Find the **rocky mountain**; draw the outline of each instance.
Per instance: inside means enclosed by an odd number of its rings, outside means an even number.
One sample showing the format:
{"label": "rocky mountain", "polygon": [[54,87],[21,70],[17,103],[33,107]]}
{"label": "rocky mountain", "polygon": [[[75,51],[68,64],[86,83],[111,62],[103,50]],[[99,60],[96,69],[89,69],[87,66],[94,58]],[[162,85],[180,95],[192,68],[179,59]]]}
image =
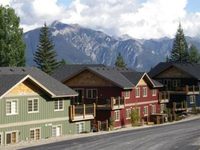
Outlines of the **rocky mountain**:
{"label": "rocky mountain", "polygon": [[[58,59],[64,59],[71,63],[94,63],[110,65],[114,65],[117,56],[120,51],[128,67],[130,67],[141,71],[147,71],[156,64],[161,61],[165,61],[166,57],[170,52],[173,43],[173,39],[166,38],[157,39],[143,40],[133,39],[126,35],[121,37],[112,37],[100,31],[96,31],[91,29],[82,27],[76,24],[66,24],[56,21],[49,26],[52,38],[54,42],[55,46],[55,50],[57,51]],[[34,65],[33,59],[33,55],[37,47],[39,36],[39,32],[40,28],[24,33],[24,38],[26,45],[26,55],[27,65],[31,66]],[[196,38],[187,37],[188,43],[193,43],[200,49],[200,39]]]}

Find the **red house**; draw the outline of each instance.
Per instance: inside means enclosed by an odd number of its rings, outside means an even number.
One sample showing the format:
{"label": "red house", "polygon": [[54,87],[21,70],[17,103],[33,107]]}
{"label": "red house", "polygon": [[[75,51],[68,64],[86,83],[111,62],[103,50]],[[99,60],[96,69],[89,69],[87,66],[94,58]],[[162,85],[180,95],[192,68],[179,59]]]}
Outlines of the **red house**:
{"label": "red house", "polygon": [[160,113],[159,96],[159,88],[163,86],[160,83],[153,80],[145,73],[133,71],[132,69],[127,69],[107,67],[103,65],[65,65],[58,69],[54,72],[53,77],[54,77],[63,83],[77,91],[79,94],[79,96],[73,99],[72,105],[76,107],[83,104],[86,108],[88,104],[96,104],[96,120],[102,122],[112,120],[113,124],[115,128],[122,127],[130,124],[131,119],[130,117],[131,109],[136,109],[138,112],[140,117],[139,121],[143,121],[145,122],[149,121],[151,115]]}

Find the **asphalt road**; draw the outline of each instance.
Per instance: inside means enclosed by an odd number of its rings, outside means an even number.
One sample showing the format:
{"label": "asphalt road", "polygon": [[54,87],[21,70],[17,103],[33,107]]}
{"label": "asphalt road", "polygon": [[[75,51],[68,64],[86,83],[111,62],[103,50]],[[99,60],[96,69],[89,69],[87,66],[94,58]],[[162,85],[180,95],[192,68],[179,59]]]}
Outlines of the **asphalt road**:
{"label": "asphalt road", "polygon": [[23,150],[200,150],[200,119],[195,120],[164,126],[134,130],[125,131],[112,133],[108,134],[82,138],[70,140],[33,147],[30,147]]}

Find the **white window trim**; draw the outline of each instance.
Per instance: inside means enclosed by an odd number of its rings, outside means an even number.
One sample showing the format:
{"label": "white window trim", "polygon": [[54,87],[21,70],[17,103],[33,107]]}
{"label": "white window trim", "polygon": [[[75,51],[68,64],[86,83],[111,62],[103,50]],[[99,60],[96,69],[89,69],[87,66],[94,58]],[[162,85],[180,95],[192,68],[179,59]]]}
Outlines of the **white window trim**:
{"label": "white window trim", "polygon": [[[125,99],[129,99],[130,97],[130,93],[132,92],[128,91],[124,91],[124,97]],[[127,93],[128,95],[129,96],[126,95]]]}
{"label": "white window trim", "polygon": [[[5,134],[5,138],[4,139],[5,143],[4,141],[5,145],[11,145],[6,143],[7,135],[8,134],[13,134],[11,133],[16,132],[16,142],[17,144],[19,140],[18,137],[19,139],[18,133],[19,135],[19,131],[18,130],[14,130],[12,131],[6,131]],[[13,144],[12,142],[11,144]],[[11,138],[11,140],[12,140],[12,139]],[[14,142],[14,144],[15,144],[15,143]]]}
{"label": "white window trim", "polygon": [[[130,117],[132,109],[131,108],[127,108],[126,111],[126,119],[131,119],[131,115]],[[127,116],[127,113],[129,110],[130,112],[129,116]]]}
{"label": "white window trim", "polygon": [[157,94],[157,90],[156,89],[152,89],[152,96],[156,96]]}
{"label": "white window trim", "polygon": [[[142,89],[143,91],[142,90],[143,94],[143,97],[147,97],[148,93],[147,95],[148,90],[147,92],[147,87],[143,87]],[[145,90],[146,92],[147,93],[144,92]],[[145,96],[145,94],[146,94],[146,95]]]}
{"label": "white window trim", "polygon": [[[156,114],[156,105],[154,104],[152,105],[151,106],[151,110],[152,108],[151,112],[152,114]],[[153,113],[153,111],[154,111],[154,112]]]}
{"label": "white window trim", "polygon": [[148,106],[144,106],[144,111],[146,107],[146,115],[143,110],[144,116],[148,116]]}
{"label": "white window trim", "polygon": [[[19,114],[19,108],[18,99],[6,99],[6,103],[9,102],[16,101],[17,103],[16,108],[17,106],[16,113],[11,114],[13,113],[7,113],[7,106],[5,107],[6,109],[5,108],[6,114],[6,116],[17,115]],[[11,106],[11,111],[12,109],[12,104]]]}
{"label": "white window trim", "polygon": [[[54,103],[54,111],[63,111],[64,109],[64,100],[60,100],[55,100]],[[62,105],[63,105],[62,109],[59,108],[59,102],[60,101],[62,101]],[[58,102],[58,109],[55,109],[55,102],[56,101]]]}
{"label": "white window trim", "polygon": [[[39,102],[39,98],[28,98],[27,101],[27,109],[28,113],[39,113]],[[34,111],[29,111],[28,108],[28,101],[31,100],[32,100],[32,102],[35,100],[33,99],[37,99],[38,101],[38,110],[36,111],[32,110]],[[34,108],[33,105],[32,108]],[[32,103],[32,104],[33,104],[33,103]]]}
{"label": "white window trim", "polygon": [[93,91],[92,93],[92,97],[88,97],[88,91],[90,90],[94,91],[95,89],[96,93],[96,96],[98,95],[98,90],[95,88],[89,88],[87,89],[86,90],[86,98],[89,99],[96,99],[96,97],[94,97],[93,96]]}
{"label": "white window trim", "polygon": [[[115,112],[114,110],[115,120],[116,121],[120,121],[120,115],[120,110],[116,110]],[[116,115],[117,111],[119,115],[118,114],[119,117],[117,118],[116,119]]]}
{"label": "white window trim", "polygon": [[[136,98],[140,98],[140,87],[136,87],[135,90],[135,96]],[[137,89],[139,91],[138,94],[139,95],[136,95],[137,91],[136,93]]]}
{"label": "white window trim", "polygon": [[[83,124],[84,129],[83,127],[83,133],[86,129],[85,124],[85,122],[78,122],[74,124],[78,125]],[[82,132],[77,132],[80,133]],[[76,127],[77,127],[77,126],[76,125]],[[76,128],[76,130],[77,130],[77,129]]]}
{"label": "white window trim", "polygon": [[[29,139],[32,140],[36,140],[36,134],[35,133],[36,129],[39,129],[40,133],[40,135],[39,139],[41,139],[41,135],[42,131],[41,133],[41,127],[37,127],[33,128],[30,128],[29,133]],[[34,139],[31,139],[30,134],[32,129],[33,131],[34,129]]]}
{"label": "white window trim", "polygon": [[52,128],[52,137],[56,137],[57,136],[53,136],[53,128],[56,127],[61,127],[60,131],[61,129],[60,134],[61,137],[62,135],[62,124],[57,124],[59,125],[53,125]]}

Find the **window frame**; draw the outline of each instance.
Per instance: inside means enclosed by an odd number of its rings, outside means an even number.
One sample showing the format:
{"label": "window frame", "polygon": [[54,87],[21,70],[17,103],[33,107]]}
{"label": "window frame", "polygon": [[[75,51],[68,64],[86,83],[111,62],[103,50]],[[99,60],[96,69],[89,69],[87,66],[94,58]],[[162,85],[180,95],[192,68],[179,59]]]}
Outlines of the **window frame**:
{"label": "window frame", "polygon": [[[35,140],[40,140],[41,139],[41,135],[42,131],[41,133],[41,127],[38,127],[34,128],[30,128],[29,133],[29,139],[34,141]],[[39,129],[39,134],[40,132],[39,139],[36,139],[36,130]],[[34,139],[31,138],[31,133],[32,129],[34,132]]]}
{"label": "window frame", "polygon": [[151,114],[156,114],[156,106],[157,105],[153,104],[151,106]]}
{"label": "window frame", "polygon": [[196,96],[192,95],[190,95],[189,99],[190,97],[190,104],[195,104],[196,98]]}
{"label": "window frame", "polygon": [[[14,130],[12,131],[6,131],[5,134],[5,145],[15,144],[18,143],[19,139],[18,133],[20,132],[18,130]],[[14,144],[12,141],[12,133],[16,132],[14,133],[16,133],[16,142]],[[11,143],[7,144],[7,134],[11,134]]]}
{"label": "window frame", "polygon": [[[144,106],[143,111],[144,116],[148,116],[148,106]],[[146,108],[146,112],[145,110]]]}
{"label": "window frame", "polygon": [[143,87],[142,89],[143,95],[142,93],[143,97],[147,97],[148,95],[147,91],[148,93],[147,87]]}
{"label": "window frame", "polygon": [[[54,111],[63,111],[64,109],[64,100],[62,99],[58,99],[60,100],[55,100],[54,103]],[[60,110],[60,102],[62,102],[62,108]],[[57,106],[58,108],[56,110],[56,103],[57,101]]]}
{"label": "window frame", "polygon": [[132,109],[131,108],[127,108],[126,111],[126,119],[131,119],[131,113]]}
{"label": "window frame", "polygon": [[[120,110],[115,110],[114,113],[114,117],[115,121],[120,121]],[[116,118],[116,116],[117,116],[117,117]]]}
{"label": "window frame", "polygon": [[157,94],[157,89],[152,89],[152,96],[156,96]]}
{"label": "window frame", "polygon": [[[57,137],[62,136],[62,125],[60,124],[56,125],[53,125],[52,128],[52,137]],[[58,128],[56,127],[60,127],[60,135],[58,136],[53,136],[53,128]]]}
{"label": "window frame", "polygon": [[[19,108],[18,99],[6,99],[6,108],[5,106],[6,110],[5,108],[6,114],[6,116],[17,115],[19,114]],[[12,102],[15,101],[16,101],[16,111],[14,114],[12,111]],[[10,107],[11,112],[9,114],[7,111],[8,107],[7,109],[7,102],[11,102]]]}
{"label": "window frame", "polygon": [[132,92],[128,91],[124,91],[124,97],[125,99],[129,99],[130,97],[130,93]]}
{"label": "window frame", "polygon": [[3,145],[4,140],[3,137],[3,132],[0,132],[0,145]]}
{"label": "window frame", "polygon": [[[27,111],[28,109],[28,113],[38,113],[39,111],[39,98],[28,98],[27,100],[28,104],[27,102],[27,109],[28,107]],[[38,104],[37,108],[36,112],[34,109],[35,105],[34,104],[34,100],[37,100],[37,106]],[[31,102],[32,106],[32,111],[29,111],[29,101],[33,101]]]}
{"label": "window frame", "polygon": [[140,98],[140,87],[136,87],[135,90],[135,96],[136,98]]}
{"label": "window frame", "polygon": [[[89,88],[91,89],[86,89],[86,98],[89,99],[96,99],[98,95],[98,90],[94,88]],[[96,91],[96,97],[94,97],[94,91]],[[90,94],[90,98],[89,95],[89,90],[91,92]]]}

